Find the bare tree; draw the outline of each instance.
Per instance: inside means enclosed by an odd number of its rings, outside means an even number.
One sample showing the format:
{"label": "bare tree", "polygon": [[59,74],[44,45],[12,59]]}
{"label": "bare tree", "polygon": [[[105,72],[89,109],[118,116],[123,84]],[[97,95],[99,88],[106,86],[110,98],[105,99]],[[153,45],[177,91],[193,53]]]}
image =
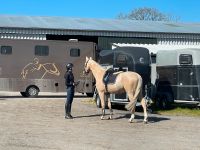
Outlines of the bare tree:
{"label": "bare tree", "polygon": [[142,8],[138,8],[133,10],[128,14],[126,14],[120,13],[117,18],[119,19],[123,19],[140,20],[157,21],[176,21],[180,20],[180,17],[173,16],[168,14],[163,13],[158,10],[154,8],[151,8],[146,7]]}

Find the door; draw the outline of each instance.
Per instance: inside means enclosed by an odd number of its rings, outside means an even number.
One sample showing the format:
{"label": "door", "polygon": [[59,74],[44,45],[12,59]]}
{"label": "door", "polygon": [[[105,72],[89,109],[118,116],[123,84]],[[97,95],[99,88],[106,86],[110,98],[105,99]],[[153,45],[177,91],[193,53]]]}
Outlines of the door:
{"label": "door", "polygon": [[181,66],[179,67],[178,68],[178,79],[177,84],[178,82],[177,87],[177,99],[182,100],[187,100],[194,101],[198,96],[198,89],[196,77],[195,68],[191,66]]}

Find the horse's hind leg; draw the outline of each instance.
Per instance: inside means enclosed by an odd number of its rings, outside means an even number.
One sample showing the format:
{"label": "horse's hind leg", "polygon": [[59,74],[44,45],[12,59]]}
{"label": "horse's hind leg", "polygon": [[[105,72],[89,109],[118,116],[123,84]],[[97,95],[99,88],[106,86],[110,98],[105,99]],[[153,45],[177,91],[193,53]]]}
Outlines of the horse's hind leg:
{"label": "horse's hind leg", "polygon": [[[134,122],[135,116],[135,105],[131,110],[131,116],[129,120],[130,123]],[[136,105],[136,104],[137,103],[133,104]]]}
{"label": "horse's hind leg", "polygon": [[147,107],[146,103],[145,98],[142,98],[141,102],[142,108],[143,106],[144,116],[144,123],[147,123],[148,121]]}
{"label": "horse's hind leg", "polygon": [[130,109],[131,113],[131,116],[129,120],[130,123],[132,123],[135,117],[135,112],[136,102],[137,102],[135,98],[134,98],[132,94],[129,94],[127,93],[130,101],[133,101],[133,105],[131,111]]}
{"label": "horse's hind leg", "polygon": [[101,92],[100,94],[99,92],[100,101],[101,99],[102,112],[101,120],[106,119],[104,118],[105,116],[105,96],[103,92]]}
{"label": "horse's hind leg", "polygon": [[108,98],[107,96],[108,100],[108,107],[110,111],[110,114],[109,119],[113,119],[113,118],[112,115],[113,117],[113,112],[111,102],[110,97]]}

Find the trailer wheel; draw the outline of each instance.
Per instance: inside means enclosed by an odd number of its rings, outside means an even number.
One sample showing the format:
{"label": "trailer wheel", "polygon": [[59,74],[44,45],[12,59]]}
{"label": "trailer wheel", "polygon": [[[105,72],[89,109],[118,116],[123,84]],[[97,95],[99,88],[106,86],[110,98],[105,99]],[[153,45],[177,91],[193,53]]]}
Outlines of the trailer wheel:
{"label": "trailer wheel", "polygon": [[94,93],[87,93],[85,94],[89,97],[93,97]]}
{"label": "trailer wheel", "polygon": [[39,92],[39,89],[35,86],[30,86],[26,89],[26,93],[27,97],[37,97]]}
{"label": "trailer wheel", "polygon": [[158,107],[161,109],[165,110],[171,108],[171,105],[173,101],[173,98],[171,94],[169,93],[161,93],[163,94],[159,94],[157,97],[157,101],[156,102]]}
{"label": "trailer wheel", "polygon": [[26,92],[20,92],[20,94],[24,97],[28,97]]}

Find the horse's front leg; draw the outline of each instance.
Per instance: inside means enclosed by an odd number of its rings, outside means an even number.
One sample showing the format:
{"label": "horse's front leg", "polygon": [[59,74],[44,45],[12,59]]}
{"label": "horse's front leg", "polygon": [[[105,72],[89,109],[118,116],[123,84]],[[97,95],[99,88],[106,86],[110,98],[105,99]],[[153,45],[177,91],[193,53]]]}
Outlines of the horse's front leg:
{"label": "horse's front leg", "polygon": [[102,113],[101,120],[104,120],[105,118],[105,108],[102,108]]}
{"label": "horse's front leg", "polygon": [[110,115],[108,119],[111,119],[112,121],[113,117],[113,112],[110,98],[110,95],[107,95],[108,101],[108,107],[110,111]]}
{"label": "horse's front leg", "polygon": [[106,119],[105,118],[105,96],[103,92],[99,92],[99,96],[101,101],[102,111],[101,121],[102,120]]}

